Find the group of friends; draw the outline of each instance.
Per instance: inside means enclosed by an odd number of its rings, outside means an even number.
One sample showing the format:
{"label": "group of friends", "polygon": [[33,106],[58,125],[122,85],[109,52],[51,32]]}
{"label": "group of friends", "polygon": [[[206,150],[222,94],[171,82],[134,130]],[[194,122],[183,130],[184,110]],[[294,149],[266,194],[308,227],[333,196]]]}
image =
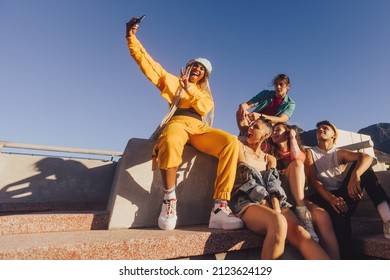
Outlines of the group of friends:
{"label": "group of friends", "polygon": [[338,130],[334,124],[326,120],[318,122],[316,126],[317,146],[308,148],[303,146],[295,126],[287,124],[295,109],[295,103],[288,94],[291,85],[289,77],[282,73],[273,79],[274,90],[263,90],[247,102],[240,104],[236,114],[239,136],[233,135],[223,130],[212,127],[214,104],[209,83],[212,66],[209,60],[202,58],[190,59],[178,77],[168,72],[150,56],[136,36],[139,25],[134,23],[138,18],[134,18],[127,23],[126,34],[130,54],[148,79],[157,87],[161,95],[169,104],[169,111],[153,135],[156,140],[153,157],[162,174],[164,195],[157,225],[164,230],[175,229],[177,219],[176,174],[181,163],[185,145],[189,144],[199,151],[218,158],[216,179],[214,185],[214,205],[211,210],[209,228],[238,229],[245,227],[264,238],[260,259],[280,259],[284,253],[286,241],[298,250],[305,259],[354,259],[350,219],[365,190],[382,218],[385,238],[390,238],[390,216],[389,199],[371,167],[374,158],[366,154],[337,148],[335,144],[338,136]]}

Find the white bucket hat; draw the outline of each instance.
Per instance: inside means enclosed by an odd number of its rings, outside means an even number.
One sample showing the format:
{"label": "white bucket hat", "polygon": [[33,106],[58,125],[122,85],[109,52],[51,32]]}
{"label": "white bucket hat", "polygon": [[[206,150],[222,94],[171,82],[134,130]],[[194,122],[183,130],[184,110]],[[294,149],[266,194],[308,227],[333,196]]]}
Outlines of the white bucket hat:
{"label": "white bucket hat", "polygon": [[186,66],[188,66],[194,63],[195,62],[201,63],[206,69],[207,70],[209,75],[211,74],[212,68],[211,62],[205,58],[203,58],[199,57],[201,58],[196,58],[192,59],[189,61],[188,61]]}

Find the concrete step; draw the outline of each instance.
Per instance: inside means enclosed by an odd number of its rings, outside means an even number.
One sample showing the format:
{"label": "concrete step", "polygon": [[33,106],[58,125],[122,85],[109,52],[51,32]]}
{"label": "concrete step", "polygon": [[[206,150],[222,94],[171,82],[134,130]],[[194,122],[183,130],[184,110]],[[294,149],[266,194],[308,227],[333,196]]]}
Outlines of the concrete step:
{"label": "concrete step", "polygon": [[[107,227],[107,213],[101,212],[99,213],[48,213],[1,216],[0,223],[3,233],[0,239],[0,259],[14,259],[25,260],[29,259],[42,260],[46,259],[69,260],[124,260],[193,259],[259,259],[263,238],[245,229],[239,230],[210,230],[207,225],[187,226],[170,231],[163,231],[156,228],[106,230],[101,228]],[[358,257],[363,259],[370,258],[390,259],[390,240],[384,238],[378,219],[368,220],[354,218],[352,222],[355,247]],[[292,248],[286,247],[287,251],[283,259],[301,259],[300,255]]]}
{"label": "concrete step", "polygon": [[357,258],[380,259],[390,259],[390,239],[385,239],[383,232],[383,224],[381,218],[354,217],[353,216],[351,220],[352,226],[352,232],[354,243],[354,248]]}
{"label": "concrete step", "polygon": [[45,212],[35,213],[13,214],[6,214],[0,215],[0,235],[26,234],[49,232],[60,232],[83,231],[107,229],[108,227],[108,221],[109,215],[107,211],[89,211],[87,212]]}
{"label": "concrete step", "polygon": [[4,203],[0,203],[0,215],[6,214],[19,213],[44,212],[51,211],[82,211],[103,210],[107,210],[107,203],[95,202],[68,202],[55,201],[53,202],[32,202]]}
{"label": "concrete step", "polygon": [[376,234],[383,233],[383,225],[382,220],[378,217],[352,217],[351,220],[352,230],[352,234],[355,235],[363,235]]}
{"label": "concrete step", "polygon": [[[109,213],[104,210],[95,210],[93,211],[76,211],[50,212],[20,213],[14,213],[0,214],[0,235],[11,234],[35,233],[44,232],[65,232],[74,231],[97,230],[107,229],[108,225]],[[352,217],[352,230],[353,234],[376,234],[382,232],[382,222],[379,218],[357,217]]]}
{"label": "concrete step", "polygon": [[[107,230],[109,214],[106,210],[81,212],[50,212],[28,213],[0,215],[0,259],[89,259],[101,259],[105,260],[126,259],[208,259],[212,258],[237,259],[258,259],[263,239],[247,230],[228,231],[224,230],[209,230],[207,225],[189,226],[181,227],[173,231],[164,231],[154,228]],[[390,259],[390,240],[383,238],[382,223],[380,218],[352,217],[352,228],[356,251],[362,258],[375,258]],[[285,255],[284,259],[301,259],[293,249]]]}
{"label": "concrete step", "polygon": [[[0,239],[0,259],[39,260],[55,259],[60,260],[122,260],[126,259],[139,260],[179,259],[233,252],[249,249],[260,248],[263,240],[262,238],[246,230],[218,230],[208,229],[207,225],[185,227],[171,231],[163,231],[155,228],[141,229],[103,230],[69,232],[37,233],[10,235],[3,235]],[[258,255],[260,254],[260,249],[257,249]],[[248,258],[238,256],[235,258]]]}
{"label": "concrete step", "polygon": [[360,234],[354,236],[354,249],[357,254],[372,259],[390,259],[390,239],[385,238],[382,232],[375,234]]}

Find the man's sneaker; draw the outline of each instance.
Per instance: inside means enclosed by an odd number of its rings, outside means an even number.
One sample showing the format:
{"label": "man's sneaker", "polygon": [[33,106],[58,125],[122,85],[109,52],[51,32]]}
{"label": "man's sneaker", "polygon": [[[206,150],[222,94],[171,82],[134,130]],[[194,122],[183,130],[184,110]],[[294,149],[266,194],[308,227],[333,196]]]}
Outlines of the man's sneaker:
{"label": "man's sneaker", "polygon": [[220,228],[228,230],[239,229],[243,228],[244,224],[242,220],[234,215],[226,204],[222,203],[221,203],[219,208],[215,210],[211,211],[211,214],[209,222],[209,228],[213,228],[216,229]]}
{"label": "man's sneaker", "polygon": [[385,238],[386,238],[390,239],[390,221],[387,221],[387,222],[383,224],[383,230]]}
{"label": "man's sneaker", "polygon": [[177,219],[176,210],[176,206],[177,200],[175,199],[165,200],[164,198],[159,218],[158,219],[158,225],[160,229],[165,230],[172,230],[175,228]]}
{"label": "man's sneaker", "polygon": [[295,213],[303,228],[307,231],[308,231],[314,241],[319,242],[319,239],[315,231],[313,226],[311,214],[305,206],[296,206],[295,209]]}

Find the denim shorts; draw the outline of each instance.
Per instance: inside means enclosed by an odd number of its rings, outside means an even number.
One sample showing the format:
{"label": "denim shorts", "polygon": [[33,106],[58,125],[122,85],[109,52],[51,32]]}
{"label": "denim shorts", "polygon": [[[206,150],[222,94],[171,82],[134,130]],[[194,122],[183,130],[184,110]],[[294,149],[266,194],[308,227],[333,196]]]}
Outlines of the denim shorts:
{"label": "denim shorts", "polygon": [[257,202],[253,202],[245,192],[239,191],[234,194],[229,203],[229,205],[234,215],[235,215],[240,218],[241,218],[247,208],[252,205],[261,204]]}

